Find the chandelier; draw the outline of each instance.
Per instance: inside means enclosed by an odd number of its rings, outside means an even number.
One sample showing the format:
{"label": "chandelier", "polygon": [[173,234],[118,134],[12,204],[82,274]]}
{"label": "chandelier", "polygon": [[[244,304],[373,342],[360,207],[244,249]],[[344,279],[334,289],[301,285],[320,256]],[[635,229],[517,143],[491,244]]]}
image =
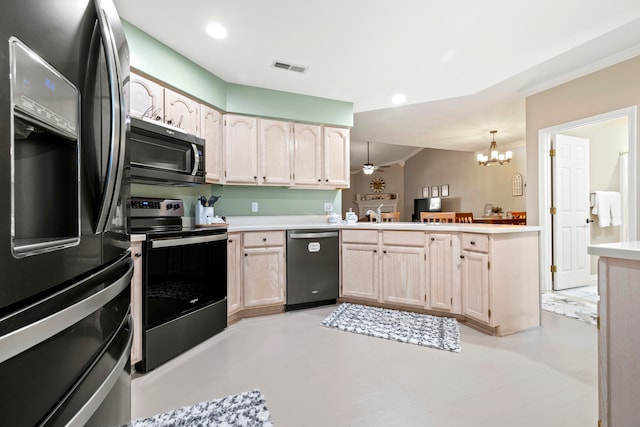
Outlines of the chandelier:
{"label": "chandelier", "polygon": [[495,141],[495,135],[497,132],[497,130],[493,130],[489,132],[492,134],[492,141],[491,141],[488,154],[484,153],[478,153],[477,158],[478,164],[483,166],[502,165],[511,161],[513,155],[511,150],[504,152],[504,153],[500,151],[496,142]]}

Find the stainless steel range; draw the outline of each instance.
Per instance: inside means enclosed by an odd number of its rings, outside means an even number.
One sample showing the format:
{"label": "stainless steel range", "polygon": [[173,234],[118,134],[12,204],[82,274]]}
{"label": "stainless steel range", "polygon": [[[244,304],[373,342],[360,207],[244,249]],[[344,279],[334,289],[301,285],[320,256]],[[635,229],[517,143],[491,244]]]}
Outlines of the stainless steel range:
{"label": "stainless steel range", "polygon": [[146,239],[143,243],[143,265],[142,344],[143,360],[135,366],[138,371],[145,372],[152,369],[227,328],[227,227],[211,227],[191,228],[183,227],[184,205],[182,199],[130,198],[130,230],[132,234],[146,234]]}

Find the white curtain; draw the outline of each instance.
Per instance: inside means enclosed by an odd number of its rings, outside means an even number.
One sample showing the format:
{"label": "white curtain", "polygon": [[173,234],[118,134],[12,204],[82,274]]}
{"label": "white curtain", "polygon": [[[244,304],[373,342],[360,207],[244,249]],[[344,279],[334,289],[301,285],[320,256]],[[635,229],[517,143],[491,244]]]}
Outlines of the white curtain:
{"label": "white curtain", "polygon": [[622,219],[622,223],[620,229],[620,241],[624,242],[629,241],[629,233],[628,202],[629,186],[628,153],[620,153],[619,162],[620,184]]}

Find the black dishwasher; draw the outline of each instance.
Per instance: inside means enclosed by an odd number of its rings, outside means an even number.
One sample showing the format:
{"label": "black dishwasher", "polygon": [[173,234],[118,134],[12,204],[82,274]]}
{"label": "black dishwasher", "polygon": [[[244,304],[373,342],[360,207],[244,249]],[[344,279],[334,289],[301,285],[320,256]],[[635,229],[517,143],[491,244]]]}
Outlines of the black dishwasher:
{"label": "black dishwasher", "polygon": [[310,230],[287,230],[287,286],[286,311],[326,304],[335,303],[339,293],[339,231],[322,229]]}

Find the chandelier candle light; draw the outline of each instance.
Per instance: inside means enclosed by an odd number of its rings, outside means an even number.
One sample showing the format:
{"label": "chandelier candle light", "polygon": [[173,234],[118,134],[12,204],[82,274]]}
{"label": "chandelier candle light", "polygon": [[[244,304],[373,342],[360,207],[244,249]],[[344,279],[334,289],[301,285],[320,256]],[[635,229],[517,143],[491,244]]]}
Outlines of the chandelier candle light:
{"label": "chandelier candle light", "polygon": [[483,166],[502,165],[511,161],[513,155],[511,150],[501,153],[495,141],[495,135],[497,132],[497,130],[493,130],[489,132],[492,134],[492,141],[491,141],[488,154],[482,153],[478,153],[477,158],[478,164]]}

